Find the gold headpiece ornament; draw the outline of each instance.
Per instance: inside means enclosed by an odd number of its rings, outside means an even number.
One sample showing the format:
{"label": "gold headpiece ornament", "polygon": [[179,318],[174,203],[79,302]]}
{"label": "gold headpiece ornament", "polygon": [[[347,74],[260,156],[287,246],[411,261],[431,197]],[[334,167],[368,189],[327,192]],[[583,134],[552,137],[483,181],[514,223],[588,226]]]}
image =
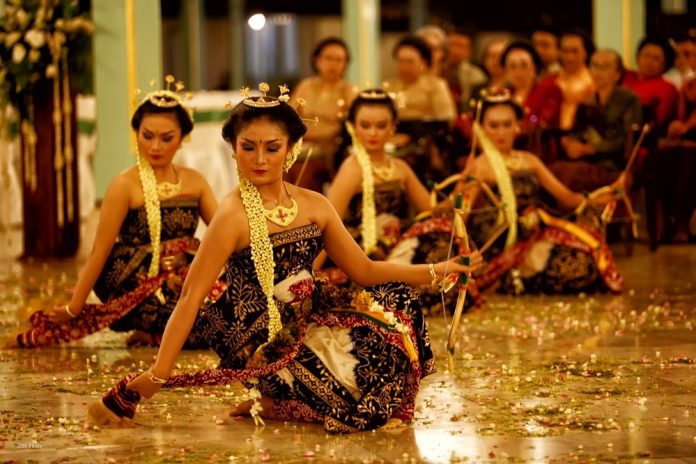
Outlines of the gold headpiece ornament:
{"label": "gold headpiece ornament", "polygon": [[[193,108],[186,104],[184,100],[190,100],[193,96],[188,92],[182,95],[179,93],[186,88],[182,80],[177,81],[173,75],[167,75],[165,78],[165,88],[149,92],[145,96],[141,101],[140,105],[148,101],[154,105],[161,108],[173,108],[180,105],[186,112],[193,123],[194,118],[194,112]],[[142,92],[140,89],[136,89],[136,95]],[[154,80],[149,83],[152,86],[156,85]]]}
{"label": "gold headpiece ornament", "polygon": [[259,91],[264,95],[256,97],[250,97],[250,91],[248,87],[243,87],[241,90],[241,94],[244,98],[243,103],[249,107],[264,108],[274,107],[280,105],[280,102],[288,102],[289,98],[289,90],[288,86],[284,84],[279,86],[279,96],[277,97],[268,96],[267,93],[270,89],[269,83],[261,82],[258,87]]}
{"label": "gold headpiece ornament", "polygon": [[485,101],[491,103],[503,103],[512,100],[512,95],[509,89],[505,88],[501,88],[496,90],[492,92],[485,89],[480,92],[480,97]]}
{"label": "gold headpiece ornament", "polygon": [[513,97],[509,89],[505,88],[500,88],[493,91],[489,91],[485,89],[480,92],[478,98],[472,98],[469,103],[471,108],[476,108],[477,119],[480,123],[479,117],[482,116],[481,111],[483,105],[508,104],[513,107],[517,118],[519,119],[523,118],[525,114],[525,110]]}
{"label": "gold headpiece ornament", "polygon": [[389,98],[395,101],[397,98],[397,94],[380,89],[367,89],[359,92],[358,97],[365,99],[383,100],[384,99]]}

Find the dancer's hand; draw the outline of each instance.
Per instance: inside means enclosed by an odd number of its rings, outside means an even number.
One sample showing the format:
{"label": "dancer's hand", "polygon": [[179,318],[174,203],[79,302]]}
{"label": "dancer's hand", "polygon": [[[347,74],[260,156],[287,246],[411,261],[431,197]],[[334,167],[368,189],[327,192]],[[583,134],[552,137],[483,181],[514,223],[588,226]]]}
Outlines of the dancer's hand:
{"label": "dancer's hand", "polygon": [[626,194],[627,175],[624,171],[613,183],[605,187],[600,188],[590,194],[590,203],[596,206],[602,207]]}
{"label": "dancer's hand", "polygon": [[446,272],[447,274],[456,273],[464,274],[467,273],[472,272],[480,268],[483,262],[481,254],[477,251],[474,251],[465,256],[469,256],[470,260],[469,265],[461,264],[460,260],[461,256],[459,256],[452,258],[448,261],[443,261],[434,265],[434,269],[437,275],[444,277]]}
{"label": "dancer's hand", "polygon": [[70,306],[66,304],[59,304],[61,305],[56,305],[53,309],[47,312],[47,316],[50,321],[56,324],[62,324],[67,322],[78,316],[81,311],[70,308]]}

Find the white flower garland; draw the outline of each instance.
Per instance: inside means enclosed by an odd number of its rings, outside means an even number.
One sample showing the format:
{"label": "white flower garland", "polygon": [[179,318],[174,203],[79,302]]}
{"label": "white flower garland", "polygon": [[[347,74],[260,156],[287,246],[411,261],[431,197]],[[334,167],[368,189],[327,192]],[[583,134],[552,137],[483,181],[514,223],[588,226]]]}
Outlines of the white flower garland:
{"label": "white flower garland", "polygon": [[159,196],[157,190],[157,183],[153,168],[142,156],[139,152],[136,156],[140,180],[143,190],[147,219],[149,230],[152,249],[152,257],[148,272],[148,277],[153,277],[159,274],[160,260],[161,222],[162,222]]}
{"label": "white flower garland", "polygon": [[263,201],[257,188],[239,171],[240,189],[241,196],[246,212],[250,231],[251,253],[258,279],[267,300],[269,320],[268,325],[269,334],[267,343],[273,340],[275,336],[282,328],[281,318],[273,296],[274,286],[274,266],[273,249],[263,208]]}
{"label": "white flower garland", "polygon": [[361,232],[364,252],[369,255],[376,248],[377,240],[376,211],[374,196],[374,180],[371,161],[369,155],[364,147],[357,137],[353,126],[350,122],[346,122],[346,127],[352,139],[352,143],[356,158],[362,170],[362,211]]}

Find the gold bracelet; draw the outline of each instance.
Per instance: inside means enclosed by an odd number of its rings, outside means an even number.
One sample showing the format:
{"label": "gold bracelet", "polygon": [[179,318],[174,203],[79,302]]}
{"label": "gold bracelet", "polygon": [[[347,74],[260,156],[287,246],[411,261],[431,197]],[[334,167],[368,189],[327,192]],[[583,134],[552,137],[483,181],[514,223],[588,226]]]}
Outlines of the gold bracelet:
{"label": "gold bracelet", "polygon": [[434,265],[435,264],[432,263],[428,264],[429,271],[432,279],[431,282],[431,286],[432,288],[436,288],[438,287],[440,283],[440,279],[435,270]]}
{"label": "gold bracelet", "polygon": [[163,379],[156,376],[153,371],[154,367],[150,367],[147,372],[147,377],[150,382],[157,384],[164,384],[168,381],[168,377],[167,379]]}
{"label": "gold bracelet", "polygon": [[65,312],[72,318],[76,318],[77,316],[77,315],[73,313],[70,309],[69,305],[67,303],[64,307]]}

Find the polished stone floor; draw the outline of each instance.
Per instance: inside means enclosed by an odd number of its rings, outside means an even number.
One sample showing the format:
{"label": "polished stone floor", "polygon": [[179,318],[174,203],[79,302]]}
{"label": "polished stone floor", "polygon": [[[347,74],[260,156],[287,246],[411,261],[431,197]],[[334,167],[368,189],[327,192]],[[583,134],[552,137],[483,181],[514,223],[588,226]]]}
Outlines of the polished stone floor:
{"label": "polished stone floor", "polygon": [[[625,257],[623,247],[617,248],[617,261],[627,280],[627,291],[621,296],[535,297],[514,298],[491,296],[483,309],[466,315],[460,327],[455,370],[447,373],[444,352],[446,322],[440,317],[431,317],[429,325],[440,371],[423,382],[416,419],[409,427],[343,436],[326,434],[319,425],[270,422],[258,429],[250,419],[230,420],[226,413],[243,392],[238,388],[187,389],[164,393],[141,405],[135,429],[98,429],[85,424],[86,406],[126,373],[147,367],[156,352],[152,349],[125,349],[122,334],[99,334],[71,346],[31,351],[0,349],[0,462],[362,462],[643,462],[668,463],[696,462],[696,246],[664,246],[654,253],[637,244],[632,257]],[[74,283],[85,249],[78,259],[65,262],[21,263],[10,258],[18,242],[0,235],[0,337],[14,333],[32,310],[60,301]],[[216,357],[208,352],[187,352],[180,359],[181,370],[215,365]]]}

